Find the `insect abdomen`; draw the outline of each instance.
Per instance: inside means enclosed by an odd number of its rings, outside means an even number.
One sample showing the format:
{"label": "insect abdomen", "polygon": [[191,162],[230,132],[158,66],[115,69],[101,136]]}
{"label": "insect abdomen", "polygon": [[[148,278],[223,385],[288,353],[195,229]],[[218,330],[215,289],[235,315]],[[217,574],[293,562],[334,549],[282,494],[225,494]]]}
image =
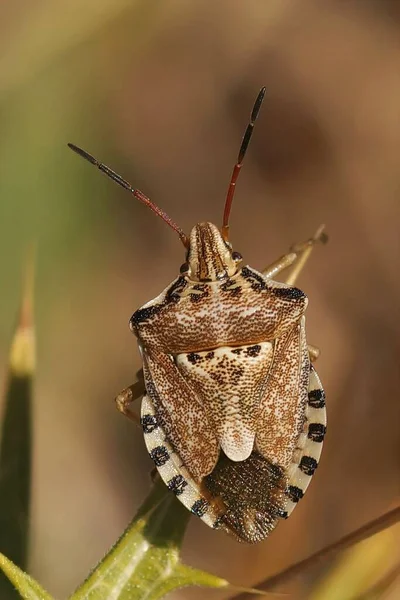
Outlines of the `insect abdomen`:
{"label": "insect abdomen", "polygon": [[265,538],[275,527],[287,503],[285,492],[287,481],[283,470],[260,455],[257,451],[253,451],[246,460],[239,462],[232,461],[222,453],[216,466],[212,473],[204,478],[204,484],[213,497],[219,497],[225,506],[225,511],[220,520],[220,525],[240,541],[250,543],[256,543]]}

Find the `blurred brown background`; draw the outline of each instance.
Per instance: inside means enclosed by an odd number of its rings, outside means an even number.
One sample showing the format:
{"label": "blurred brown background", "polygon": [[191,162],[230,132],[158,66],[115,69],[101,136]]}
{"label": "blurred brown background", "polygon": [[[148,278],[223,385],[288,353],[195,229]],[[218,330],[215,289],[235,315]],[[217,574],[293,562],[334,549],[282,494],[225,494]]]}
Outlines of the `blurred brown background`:
{"label": "blurred brown background", "polygon": [[[321,222],[326,223],[331,243],[315,252],[300,283],[310,297],[307,337],[323,351],[317,364],[329,401],[329,431],[321,465],[310,489],[294,513],[266,542],[249,548],[192,520],[184,546],[185,561],[246,586],[327,544],[388,509],[399,497],[399,365],[400,11],[395,1],[246,0],[240,1],[69,0],[20,0],[0,5],[0,365],[3,372],[19,294],[22,268],[28,242],[38,238],[37,316],[38,334],[38,372],[35,392],[33,517],[30,572],[59,598],[72,591],[123,530],[149,489],[150,462],[140,432],[118,414],[112,400],[118,391],[132,382],[140,362],[134,339],[129,332],[128,320],[135,308],[159,293],[176,275],[184,256],[178,238],[159,219],[65,148],[68,140],[81,145],[120,172],[161,206],[187,231],[198,220],[220,221],[229,178],[254,99],[261,85],[267,85],[267,95],[240,180],[231,219],[231,240],[250,265],[260,268],[312,233]],[[175,598],[205,598],[204,590],[177,592]]]}

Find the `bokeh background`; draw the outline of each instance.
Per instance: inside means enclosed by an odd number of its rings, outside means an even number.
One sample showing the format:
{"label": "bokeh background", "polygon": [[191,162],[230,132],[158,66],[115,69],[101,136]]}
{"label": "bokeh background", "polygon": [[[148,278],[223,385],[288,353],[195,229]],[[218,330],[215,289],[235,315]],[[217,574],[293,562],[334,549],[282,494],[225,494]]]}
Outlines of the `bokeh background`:
{"label": "bokeh background", "polygon": [[[308,340],[323,350],[317,366],[326,388],[329,405],[329,431],[321,465],[306,497],[290,518],[264,543],[248,548],[192,519],[184,545],[184,561],[247,586],[316,550],[392,507],[399,496],[400,421],[399,382],[400,18],[398,4],[389,0],[290,0],[204,1],[104,0],[19,0],[0,4],[0,373],[3,377],[28,244],[38,240],[36,312],[38,332],[38,368],[35,391],[33,498],[30,572],[56,597],[67,596],[122,532],[149,489],[151,465],[139,431],[114,410],[113,396],[132,382],[141,363],[127,320],[136,308],[159,293],[176,275],[183,260],[183,248],[174,233],[140,204],[69,151],[66,142],[76,142],[112,166],[164,208],[187,231],[200,219],[220,223],[227,185],[254,98],[263,84],[268,91],[238,186],[231,222],[231,240],[249,264],[260,269],[325,222],[331,242],[314,253],[300,284],[310,297],[308,313]],[[321,570],[291,588],[299,598]],[[204,590],[183,590],[175,598],[205,598]]]}

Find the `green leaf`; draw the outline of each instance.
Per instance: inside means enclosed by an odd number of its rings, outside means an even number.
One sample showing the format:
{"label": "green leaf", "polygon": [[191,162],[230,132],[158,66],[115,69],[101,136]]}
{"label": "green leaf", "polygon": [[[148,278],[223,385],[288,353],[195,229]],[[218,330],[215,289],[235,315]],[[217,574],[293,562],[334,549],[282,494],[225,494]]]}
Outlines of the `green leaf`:
{"label": "green leaf", "polygon": [[174,589],[192,585],[219,588],[227,586],[228,582],[210,574],[182,565],[179,560],[179,550],[190,514],[183,506],[166,488],[163,482],[157,481],[150,494],[125,532],[110,551],[73,595],[70,600],[138,600],[142,599],[151,600],[161,598]]}
{"label": "green leaf", "polygon": [[0,567],[9,580],[15,587],[19,594],[15,592],[16,596],[14,597],[22,598],[26,600],[53,600],[51,596],[31,577],[25,573],[18,567],[1,553],[0,554]]}
{"label": "green leaf", "polygon": [[[26,567],[28,546],[31,469],[31,388],[35,357],[34,329],[32,312],[33,282],[33,268],[29,267],[28,271],[19,319],[11,345],[5,395],[5,401],[0,450],[0,551],[5,553],[22,568]],[[7,600],[19,597],[7,579],[0,573],[0,599]]]}

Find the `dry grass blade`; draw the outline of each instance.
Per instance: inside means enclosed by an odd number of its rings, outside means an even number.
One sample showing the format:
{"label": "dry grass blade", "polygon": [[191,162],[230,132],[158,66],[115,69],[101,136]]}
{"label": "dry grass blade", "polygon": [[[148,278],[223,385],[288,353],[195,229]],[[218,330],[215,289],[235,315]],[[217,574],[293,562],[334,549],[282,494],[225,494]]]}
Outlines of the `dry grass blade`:
{"label": "dry grass blade", "polygon": [[[399,506],[347,535],[301,561],[297,562],[280,572],[267,578],[256,587],[264,591],[269,591],[277,586],[286,582],[301,574],[311,567],[315,566],[316,562],[326,559],[330,559],[339,553],[359,542],[368,538],[400,521],[400,506]],[[230,600],[249,600],[254,596],[248,593],[244,593],[236,596]]]}
{"label": "dry grass blade", "polygon": [[383,597],[383,594],[390,590],[393,585],[400,577],[400,564],[398,564],[386,574],[375,584],[369,588],[366,592],[359,596],[354,600],[377,600]]}
{"label": "dry grass blade", "polygon": [[332,563],[322,577],[318,579],[307,596],[308,600],[342,600],[346,598],[353,600],[363,596],[368,590],[373,589],[376,584],[385,577],[396,564],[396,557],[398,545],[398,538],[400,531],[400,524],[396,524],[364,540],[341,553]]}

